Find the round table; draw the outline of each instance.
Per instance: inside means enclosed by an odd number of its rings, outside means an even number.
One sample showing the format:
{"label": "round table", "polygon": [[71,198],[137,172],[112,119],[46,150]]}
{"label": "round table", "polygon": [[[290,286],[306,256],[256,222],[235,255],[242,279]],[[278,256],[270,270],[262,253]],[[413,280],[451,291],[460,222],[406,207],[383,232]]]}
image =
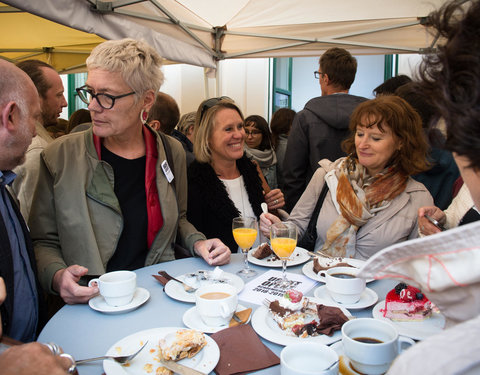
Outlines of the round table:
{"label": "round table", "polygon": [[[177,260],[154,265],[136,270],[137,276],[137,286],[147,289],[150,293],[150,297],[148,301],[137,309],[128,313],[114,315],[101,313],[90,308],[88,304],[66,305],[56,313],[43,329],[38,339],[39,342],[54,342],[62,347],[64,351],[79,359],[88,358],[103,355],[117,341],[136,332],[157,327],[184,327],[182,320],[183,315],[193,304],[175,300],[166,295],[162,286],[152,275],[156,275],[159,270],[164,270],[174,276],[196,271],[200,269],[211,270],[215,269],[206,264],[203,259],[195,257]],[[383,280],[370,282],[367,286],[376,291],[380,301],[395,284],[394,280]],[[90,374],[99,375],[103,373],[102,361],[86,364],[79,367],[79,375],[85,375]],[[243,267],[243,254],[232,254],[231,263],[220,267],[225,272],[234,273]],[[371,308],[360,310],[349,310],[355,317],[372,317]],[[269,347],[275,354],[280,355],[283,346],[262,339],[263,343]],[[279,374],[279,366],[275,366],[258,372],[260,374]],[[287,272],[302,274],[302,265],[288,267]],[[272,268],[250,265],[261,274]],[[256,309],[258,305],[240,301],[242,305]],[[323,283],[319,282],[307,295],[313,296],[313,291]],[[244,279],[245,283],[252,279]]]}

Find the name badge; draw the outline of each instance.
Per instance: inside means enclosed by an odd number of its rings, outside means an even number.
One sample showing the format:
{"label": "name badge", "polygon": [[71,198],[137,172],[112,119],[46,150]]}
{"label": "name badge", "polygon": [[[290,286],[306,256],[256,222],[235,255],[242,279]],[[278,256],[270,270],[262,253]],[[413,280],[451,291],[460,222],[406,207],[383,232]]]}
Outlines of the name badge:
{"label": "name badge", "polygon": [[167,179],[170,184],[173,181],[174,177],[174,176],[167,161],[165,160],[161,163],[161,167],[163,171],[163,172]]}

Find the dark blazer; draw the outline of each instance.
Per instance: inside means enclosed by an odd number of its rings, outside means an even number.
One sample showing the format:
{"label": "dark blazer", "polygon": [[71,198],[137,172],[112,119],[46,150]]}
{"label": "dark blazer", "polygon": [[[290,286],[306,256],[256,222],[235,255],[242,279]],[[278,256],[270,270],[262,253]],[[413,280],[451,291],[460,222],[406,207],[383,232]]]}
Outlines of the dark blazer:
{"label": "dark blazer", "polygon": [[[0,310],[2,318],[3,334],[9,337],[13,310],[14,292],[14,276],[12,252],[8,235],[3,217],[0,214],[0,275],[5,281],[7,296],[4,302],[0,307]],[[31,238],[22,216],[16,204],[13,199],[7,191],[13,206],[15,212],[20,222],[25,240],[26,240],[26,246],[30,262],[35,276],[39,303],[39,320],[37,330],[37,335],[46,322],[46,310],[44,294],[38,281],[36,263]]]}
{"label": "dark blazer", "polygon": [[[232,219],[241,215],[229,197],[224,184],[220,181],[211,165],[207,163],[200,163],[195,160],[188,169],[188,201],[187,218],[198,230],[204,233],[207,238],[218,238],[228,246],[232,252],[237,252],[238,246],[233,238],[232,229]],[[264,200],[260,177],[258,175],[255,165],[244,155],[241,159],[237,160],[237,166],[240,172],[243,177],[249,200],[255,214],[258,218],[262,212],[260,205]]]}

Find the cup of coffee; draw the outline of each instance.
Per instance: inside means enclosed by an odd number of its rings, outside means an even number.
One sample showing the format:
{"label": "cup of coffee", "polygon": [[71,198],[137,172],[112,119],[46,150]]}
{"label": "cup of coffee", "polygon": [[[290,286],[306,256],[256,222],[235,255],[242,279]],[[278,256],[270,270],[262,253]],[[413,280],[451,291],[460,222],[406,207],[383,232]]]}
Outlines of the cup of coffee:
{"label": "cup of coffee", "polygon": [[353,369],[361,373],[375,375],[386,373],[393,361],[401,351],[415,344],[413,340],[408,338],[399,336],[395,327],[389,322],[371,318],[358,318],[346,322],[342,327],[342,335],[343,351],[348,358]]}
{"label": "cup of coffee", "polygon": [[364,279],[356,277],[358,269],[351,267],[334,267],[327,270],[325,275],[326,277],[326,287],[329,294],[335,302],[343,304],[352,304],[358,302],[366,286],[366,281]]}
{"label": "cup of coffee", "polygon": [[98,278],[89,281],[88,286],[92,286],[95,282],[98,286],[101,294],[108,305],[116,307],[126,305],[132,301],[136,288],[136,274],[131,271],[113,271],[102,275]]}
{"label": "cup of coffee", "polygon": [[304,343],[291,344],[282,349],[280,356],[281,366],[281,375],[338,375],[338,364],[339,358],[337,353],[331,347],[318,343],[306,342]]}
{"label": "cup of coffee", "polygon": [[210,284],[200,287],[195,293],[196,309],[203,322],[208,326],[217,327],[228,325],[237,307],[238,300],[237,297],[237,290],[233,286],[226,284]]}

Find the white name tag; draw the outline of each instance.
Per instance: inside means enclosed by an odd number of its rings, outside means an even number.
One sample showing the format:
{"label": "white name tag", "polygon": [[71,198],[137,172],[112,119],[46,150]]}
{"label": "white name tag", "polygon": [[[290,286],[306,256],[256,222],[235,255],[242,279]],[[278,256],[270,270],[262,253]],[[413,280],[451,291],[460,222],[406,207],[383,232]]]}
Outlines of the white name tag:
{"label": "white name tag", "polygon": [[162,170],[168,181],[170,183],[173,181],[174,177],[174,176],[167,161],[165,160],[164,160],[161,165]]}

